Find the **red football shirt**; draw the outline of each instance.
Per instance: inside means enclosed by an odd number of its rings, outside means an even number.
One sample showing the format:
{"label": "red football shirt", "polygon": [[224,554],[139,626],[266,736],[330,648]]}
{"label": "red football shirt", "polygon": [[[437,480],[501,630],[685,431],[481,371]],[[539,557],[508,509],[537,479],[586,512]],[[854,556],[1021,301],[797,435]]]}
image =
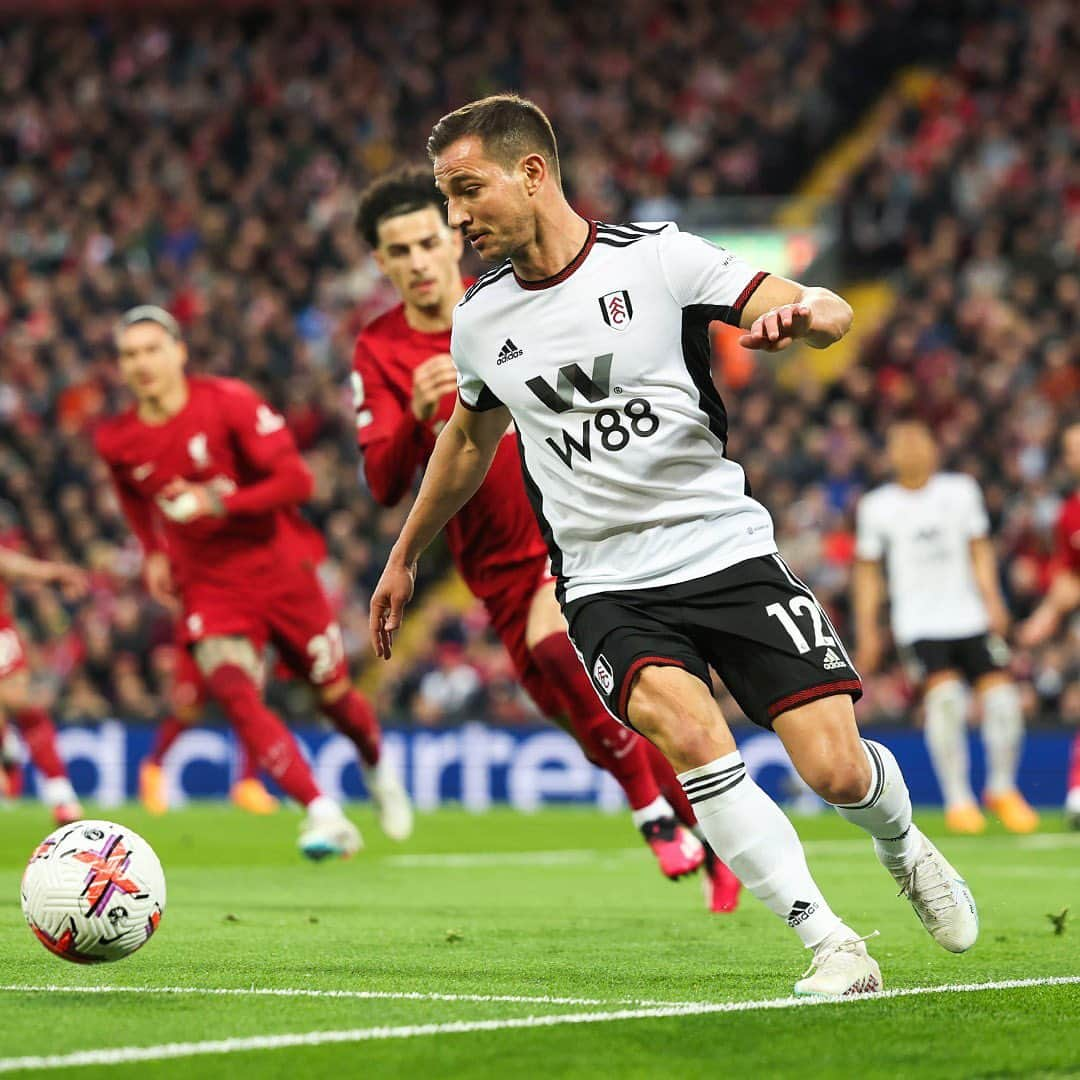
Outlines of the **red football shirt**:
{"label": "red football shirt", "polygon": [[[322,544],[317,532],[301,518],[295,506],[311,496],[312,479],[283,420],[252,389],[237,380],[212,377],[189,377],[189,399],[181,411],[162,424],[146,424],[132,408],[100,425],[95,436],[96,448],[109,465],[126,517],[146,551],[166,550],[179,585],[194,581],[251,587],[289,563],[312,557]],[[199,483],[213,483],[224,493],[226,516],[203,518],[183,525],[164,517],[155,500],[163,488],[176,477]]]}
{"label": "red football shirt", "polygon": [[[456,393],[447,393],[429,422],[418,422],[411,410],[413,371],[433,356],[450,351],[450,330],[434,333],[419,332],[408,325],[402,304],[372,322],[360,335],[355,346],[353,382],[358,437],[367,482],[377,502],[394,506],[410,489],[418,469],[424,467],[434,448],[436,435],[449,418],[456,404]],[[521,563],[548,554],[523,484],[516,433],[511,429],[501,442],[486,479],[475,496],[447,525],[447,541],[459,571],[474,594],[484,599],[503,588]]]}
{"label": "red football shirt", "polygon": [[1055,557],[1062,567],[1080,576],[1080,490],[1072,494],[1064,503],[1060,511],[1056,528],[1056,546]]}

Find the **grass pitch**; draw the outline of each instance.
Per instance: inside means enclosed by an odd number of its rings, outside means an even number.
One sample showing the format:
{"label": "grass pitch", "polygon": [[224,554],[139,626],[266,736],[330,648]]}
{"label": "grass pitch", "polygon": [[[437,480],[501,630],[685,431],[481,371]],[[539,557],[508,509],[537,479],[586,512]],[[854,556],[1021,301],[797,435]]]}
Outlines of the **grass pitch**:
{"label": "grass pitch", "polygon": [[[674,885],[662,879],[626,817],[560,809],[527,816],[501,811],[475,817],[451,810],[420,818],[414,841],[397,847],[381,838],[366,807],[355,810],[369,849],[351,862],[309,866],[294,847],[298,813],[256,819],[217,805],[192,807],[155,820],[133,806],[107,813],[150,839],[164,864],[170,894],[161,929],[142,951],[117,964],[82,969],[53,958],[30,936],[19,909],[18,882],[25,859],[50,826],[41,808],[26,805],[0,815],[0,1071],[12,1071],[21,1057],[59,1057],[37,1068],[67,1076],[240,1077],[661,1077],[1052,1077],[1080,1076],[1080,982],[796,1006],[785,1001],[807,960],[792,933],[748,895],[732,916],[707,915],[696,879]],[[817,878],[835,908],[860,932],[881,931],[871,944],[889,990],[1080,976],[1080,919],[1057,935],[1049,916],[1069,906],[1080,916],[1080,840],[1051,815],[1035,837],[943,838],[939,815],[917,817],[973,885],[982,917],[982,938],[969,954],[955,958],[932,943],[873,856],[869,840],[831,814],[798,821]],[[117,1061],[75,1064],[66,1054],[124,1048]],[[708,1003],[757,1003],[710,1012]],[[169,1059],[162,1046],[186,1043]]]}

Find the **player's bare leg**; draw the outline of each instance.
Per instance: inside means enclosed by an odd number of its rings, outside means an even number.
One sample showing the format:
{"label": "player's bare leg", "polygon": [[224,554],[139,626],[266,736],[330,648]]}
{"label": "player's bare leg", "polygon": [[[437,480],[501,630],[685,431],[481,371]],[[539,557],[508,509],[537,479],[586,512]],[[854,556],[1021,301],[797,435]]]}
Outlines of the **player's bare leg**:
{"label": "player's bare leg", "polygon": [[34,701],[29,682],[29,671],[21,668],[0,681],[0,707],[11,718],[25,745],[30,759],[40,774],[40,798],[50,810],[57,824],[63,825],[83,817],[82,807],[72,786],[58,749],[56,729],[46,710]]}
{"label": "player's bare leg", "polygon": [[356,691],[347,677],[343,677],[316,689],[321,709],[339,731],[351,740],[356,747],[365,784],[376,808],[380,825],[384,833],[393,840],[404,841],[412,835],[414,824],[413,811],[403,783],[381,751],[381,731],[374,710],[368,701]]}
{"label": "player's bare leg", "polygon": [[851,698],[836,694],[784,712],[774,720],[774,727],[801,778],[844,817],[870,834],[879,859],[892,875],[932,937],[950,952],[964,952],[974,944],[978,934],[978,917],[974,900],[964,880],[914,824],[909,793],[896,759],[884,745],[859,737]]}
{"label": "player's bare leg", "polygon": [[984,805],[1011,833],[1031,833],[1038,827],[1039,817],[1017,788],[1017,777],[1024,736],[1024,717],[1019,693],[1008,671],[995,671],[985,675],[976,681],[974,689],[980,702],[982,715],[981,730],[987,765],[987,778],[983,796]]}
{"label": "player's bare leg", "polygon": [[810,874],[800,840],[787,817],[749,776],[720,709],[706,685],[681,667],[647,666],[639,670],[629,695],[628,716],[635,727],[653,741],[672,764],[712,848],[734,871],[747,889],[794,930],[806,947],[815,950],[810,976],[795,984],[797,993],[843,996],[881,990],[881,973],[860,938],[833,912]]}
{"label": "player's bare leg", "polygon": [[924,686],[925,742],[943,796],[946,828],[951,832],[963,834],[976,834],[984,831],[986,824],[970,784],[967,731],[968,697],[967,689],[958,671],[942,670],[929,675]]}
{"label": "player's bare leg", "polygon": [[644,741],[611,716],[597,696],[568,637],[566,624],[555,595],[554,582],[547,582],[535,594],[529,609],[525,640],[535,663],[563,703],[570,730],[590,761],[611,774],[621,785],[631,808],[633,824],[639,829],[665,876],[674,881],[699,869],[707,858],[703,845],[676,817],[675,811],[655,780]]}
{"label": "player's bare leg", "polygon": [[209,691],[225,712],[241,740],[252,752],[259,767],[272,777],[284,792],[306,808],[299,843],[302,853],[313,859],[354,854],[362,845],[359,831],[346,817],[338,804],[321,792],[292,735],[275,713],[264,705],[260,684],[261,667],[257,653],[251,642],[243,637],[207,637],[196,644],[194,654]]}

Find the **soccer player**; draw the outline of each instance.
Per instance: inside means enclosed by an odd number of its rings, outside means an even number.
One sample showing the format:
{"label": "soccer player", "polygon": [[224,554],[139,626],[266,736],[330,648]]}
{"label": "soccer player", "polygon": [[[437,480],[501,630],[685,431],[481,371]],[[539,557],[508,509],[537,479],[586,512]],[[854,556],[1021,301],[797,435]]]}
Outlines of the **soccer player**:
{"label": "soccer player", "polygon": [[350,685],[339,629],[314,570],[297,506],[311,495],[312,479],[281,416],[244,384],[231,379],[185,375],[186,352],[176,321],[164,310],[147,304],[128,311],[117,324],[116,339],[121,375],[136,399],[132,408],[103,424],[96,433],[97,449],[109,465],[126,517],[146,552],[146,582],[152,596],[166,605],[182,601],[184,636],[207,687],[261,767],[308,810],[300,834],[300,850],[309,857],[348,856],[360,848],[360,834],[334,801],[320,791],[291,734],[262,701],[262,652],[269,641],[288,664],[311,684],[323,713],[355,744],[385,832],[400,840],[411,832],[411,809],[398,780],[379,753],[380,731],[372,709]]}
{"label": "soccer player", "polygon": [[865,674],[879,667],[884,648],[878,620],[883,595],[882,560],[885,564],[893,637],[913,682],[921,688],[925,704],[925,741],[944,799],[946,828],[957,833],[976,834],[986,825],[970,785],[967,745],[967,684],[979,698],[987,769],[983,801],[1011,832],[1028,833],[1038,826],[1038,816],[1015,786],[1025,729],[1020,697],[1008,671],[1009,651],[1003,639],[1010,621],[1001,592],[986,511],[978,484],[966,475],[937,471],[938,451],[929,428],[919,420],[902,420],[889,427],[886,449],[896,480],[864,495],[858,506],[854,602],[858,668]]}
{"label": "soccer player", "polygon": [[[139,797],[147,811],[158,816],[168,810],[167,784],[163,766],[164,758],[171,747],[184,732],[198,722],[206,702],[207,693],[205,683],[191,654],[184,645],[182,631],[178,629],[178,642],[175,669],[172,675],[169,697],[173,713],[158,725],[151,748],[139,767]],[[261,782],[251,755],[241,742],[238,775],[230,790],[230,799],[240,808],[252,814],[270,814],[277,809],[278,803]]]}
{"label": "soccer player", "polygon": [[[1062,439],[1063,458],[1067,471],[1078,486],[1063,503],[1057,520],[1055,560],[1057,571],[1043,600],[1017,631],[1020,644],[1030,647],[1043,643],[1055,633],[1063,620],[1080,605],[1080,422],[1074,422],[1065,429]],[[1080,732],[1072,744],[1065,809],[1067,822],[1073,829],[1080,829]]]}
{"label": "soccer player", "polygon": [[41,775],[40,796],[59,826],[82,818],[83,812],[58,750],[55,727],[47,711],[35,701],[31,689],[26,655],[15,624],[8,611],[5,582],[56,584],[69,599],[77,599],[86,593],[87,585],[86,572],[71,564],[36,559],[5,547],[0,547],[0,737],[5,717],[10,717],[24,742],[31,760]]}
{"label": "soccer player", "polygon": [[[447,525],[448,544],[463,578],[484,605],[515,666],[520,681],[547,717],[565,717],[588,756],[619,780],[631,805],[633,820],[671,880],[695,871],[706,857],[702,844],[681,825],[652,772],[655,763],[663,779],[675,780],[665,759],[651,761],[647,743],[616,722],[600,703],[570,643],[555,594],[547,553],[524,489],[515,433],[507,430],[479,492]],[[467,289],[461,274],[462,236],[448,226],[429,170],[405,169],[374,182],[361,196],[357,225],[402,302],[362,331],[355,347],[353,382],[358,438],[369,488],[378,502],[393,506],[406,494],[434,448],[436,434],[451,416],[456,399],[457,375],[449,352],[452,311]],[[717,861],[710,859],[707,872],[711,910],[732,910],[738,893],[737,879]],[[696,821],[678,785],[673,783],[679,807],[691,826]]]}
{"label": "soccer player", "polygon": [[976,907],[964,881],[912,822],[910,794],[888,748],[859,737],[852,705],[861,683],[825,613],[776,552],[770,516],[747,492],[745,474],[725,453],[727,416],[711,378],[708,327],[717,319],[743,327],[743,346],[775,352],[798,339],[825,348],[848,331],[852,310],[835,294],[755,271],[733,254],[668,224],[609,226],[581,219],[563,196],[554,132],[539,107],[513,95],[499,95],[465,106],[437,122],[428,143],[436,180],[448,203],[448,219],[486,260],[502,260],[469,289],[454,311],[451,353],[458,372],[459,402],[439,437],[417,497],[373,596],[370,623],[376,655],[387,656],[413,586],[416,559],[479,486],[512,419],[517,427],[526,487],[548,544],[571,637],[609,711],[657,744],[676,770],[711,846],[743,883],[814,952],[809,972],[795,986],[799,994],[846,995],[880,990],[881,974],[861,938],[834,913],[811,876],[799,838],[783,812],[750,778],[711,690],[709,666],[717,671],[750,719],[777,732],[800,775],[816,792],[874,838],[874,848],[936,941],[953,952],[968,949],[977,937]]}

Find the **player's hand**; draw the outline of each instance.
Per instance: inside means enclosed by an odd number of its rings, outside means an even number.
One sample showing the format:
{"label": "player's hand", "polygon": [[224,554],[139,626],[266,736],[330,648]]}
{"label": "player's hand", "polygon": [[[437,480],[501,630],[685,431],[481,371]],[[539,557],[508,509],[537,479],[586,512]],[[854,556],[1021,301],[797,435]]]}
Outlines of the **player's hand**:
{"label": "player's hand", "polygon": [[147,591],[156,602],[175,614],[180,612],[180,602],[172,575],[171,565],[165,552],[156,551],[147,556],[144,567],[144,574]]}
{"label": "player's hand", "polygon": [[760,316],[754,321],[749,330],[739,338],[739,344],[748,349],[775,352],[789,347],[796,339],[804,337],[811,331],[812,316],[810,307],[805,304],[788,304],[773,309]]}
{"label": "player's hand", "polygon": [[878,630],[866,632],[859,635],[855,658],[855,666],[860,675],[867,676],[877,671],[881,664],[884,648],[882,637]]}
{"label": "player's hand", "polygon": [[426,422],[434,415],[442,398],[447,394],[457,390],[457,373],[449,353],[442,353],[432,357],[416,368],[413,374],[412,412],[418,421]]}
{"label": "player's hand", "polygon": [[161,491],[157,497],[158,504],[163,514],[172,521],[182,524],[193,522],[208,517],[219,517],[223,515],[224,509],[221,495],[209,485],[193,483],[181,478],[174,478]]}
{"label": "player's hand", "polygon": [[1016,635],[1016,640],[1022,647],[1031,648],[1042,644],[1051,638],[1055,633],[1058,627],[1059,619],[1055,611],[1047,607],[1040,607],[1027,619],[1019,625]]}
{"label": "player's hand", "polygon": [[389,659],[392,653],[393,633],[401,626],[404,607],[411,600],[415,586],[416,564],[408,566],[390,561],[385,569],[371,598],[369,626],[373,648],[377,656],[383,659]]}
{"label": "player's hand", "polygon": [[59,586],[65,599],[72,601],[82,599],[89,590],[89,574],[81,568],[72,564],[57,562],[50,565],[50,581]]}

